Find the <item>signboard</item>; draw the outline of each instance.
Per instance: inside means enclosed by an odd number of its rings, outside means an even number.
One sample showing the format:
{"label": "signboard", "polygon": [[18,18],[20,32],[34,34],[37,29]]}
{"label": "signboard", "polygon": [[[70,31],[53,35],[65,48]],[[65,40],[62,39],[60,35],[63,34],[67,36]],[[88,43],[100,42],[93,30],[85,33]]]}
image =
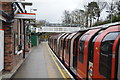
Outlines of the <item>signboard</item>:
{"label": "signboard", "polygon": [[34,13],[17,13],[15,16],[16,19],[36,19],[36,14]]}
{"label": "signboard", "polygon": [[4,66],[4,31],[0,29],[0,71],[2,71]]}

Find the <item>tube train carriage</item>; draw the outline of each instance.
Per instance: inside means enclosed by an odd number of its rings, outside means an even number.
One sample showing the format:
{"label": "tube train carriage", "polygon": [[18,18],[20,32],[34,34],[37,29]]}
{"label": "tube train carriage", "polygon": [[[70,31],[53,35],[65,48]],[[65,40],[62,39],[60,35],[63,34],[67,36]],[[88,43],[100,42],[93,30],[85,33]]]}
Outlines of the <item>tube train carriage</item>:
{"label": "tube train carriage", "polygon": [[91,79],[89,80],[95,79],[114,80],[120,80],[120,24],[115,24],[117,25],[114,25],[103,27],[94,28],[83,30],[77,32],[69,33],[65,33],[50,37],[48,43],[49,41],[49,45],[56,55],[70,72],[71,72],[75,75],[77,79]]}

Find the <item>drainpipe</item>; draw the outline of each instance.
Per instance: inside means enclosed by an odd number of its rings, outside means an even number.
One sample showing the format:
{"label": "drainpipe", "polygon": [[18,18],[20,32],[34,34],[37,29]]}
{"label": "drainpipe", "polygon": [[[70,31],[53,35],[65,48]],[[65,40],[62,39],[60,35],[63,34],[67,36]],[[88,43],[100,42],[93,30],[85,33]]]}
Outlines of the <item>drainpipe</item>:
{"label": "drainpipe", "polygon": [[24,38],[24,47],[23,54],[23,58],[25,58],[25,54],[26,44],[26,40],[25,42],[26,38],[25,40],[26,34],[26,30],[25,29],[26,25],[25,24],[25,20],[23,20],[23,24],[24,26],[23,30]]}

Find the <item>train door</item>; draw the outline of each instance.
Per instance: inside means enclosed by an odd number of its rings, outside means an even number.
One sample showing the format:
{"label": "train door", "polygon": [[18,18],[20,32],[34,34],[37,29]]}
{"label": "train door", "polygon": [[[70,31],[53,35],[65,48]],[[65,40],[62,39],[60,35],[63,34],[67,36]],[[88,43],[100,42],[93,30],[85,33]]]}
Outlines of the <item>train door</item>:
{"label": "train door", "polygon": [[88,64],[89,50],[89,45],[94,37],[100,29],[93,29],[95,30],[90,30],[83,35],[80,39],[79,42],[79,51],[78,56],[78,60],[77,64],[78,62],[77,67],[77,72],[78,74],[77,75],[78,77],[83,79],[87,79],[87,74],[88,76],[87,72],[88,74]]}
{"label": "train door", "polygon": [[71,57],[70,59],[71,53],[71,48],[73,45],[72,46],[73,42],[72,44],[73,40],[72,42],[73,37],[78,33],[76,32],[71,34],[66,38],[66,49],[64,50],[66,50],[64,58],[65,58],[65,63],[66,67],[70,69],[70,63]]}
{"label": "train door", "polygon": [[[69,67],[69,44],[70,46],[69,38],[66,38],[65,43],[66,41],[64,52],[64,57],[65,65],[68,69]],[[68,37],[69,37],[69,36],[68,35]]]}
{"label": "train door", "polygon": [[104,31],[96,40],[94,47],[94,59],[93,64],[94,62],[93,69],[93,74],[92,78],[99,78],[107,80],[113,80],[115,78],[116,72],[116,67],[117,69],[116,62],[118,61],[117,56],[118,58],[118,52],[116,51],[119,38],[120,38],[120,32],[118,32],[119,30],[118,31],[118,26],[113,26],[115,27],[111,27]]}
{"label": "train door", "polygon": [[77,52],[78,46],[78,42],[83,33],[87,31],[85,31],[81,32],[83,31],[79,32],[76,34],[75,35],[71,40],[71,44],[70,53],[70,69],[76,76],[77,63],[78,51]]}
{"label": "train door", "polygon": [[66,37],[70,34],[68,33],[69,34],[65,34],[61,39],[61,43],[60,54],[60,59],[64,64],[64,51],[66,43],[65,42]]}
{"label": "train door", "polygon": [[63,48],[63,38],[59,41],[61,41],[60,46],[60,48],[59,57],[62,62],[62,58]]}
{"label": "train door", "polygon": [[65,63],[65,59],[64,61],[65,57],[65,50],[67,46],[66,38],[70,35],[69,33],[64,37],[63,44],[63,50],[61,51],[63,51],[62,55],[62,59],[63,63]]}
{"label": "train door", "polygon": [[[73,65],[72,65],[75,70],[77,66],[77,52],[76,54],[77,50],[77,41],[75,39],[74,43],[74,47],[75,47],[73,51]],[[75,52],[75,53],[74,54],[74,52]]]}
{"label": "train door", "polygon": [[98,33],[94,38],[89,45],[89,52],[88,65],[88,79],[91,80],[93,73],[93,64],[94,52],[94,45],[95,41],[98,37],[104,30],[103,28],[102,30],[98,32]]}
{"label": "train door", "polygon": [[57,40],[57,54],[58,58],[60,55],[59,54],[61,41],[60,42],[61,38],[66,34],[64,33],[60,35]]}
{"label": "train door", "polygon": [[93,57],[94,53],[94,45],[95,39],[96,39],[98,35],[93,39],[93,40],[90,46],[91,46],[91,47],[89,55],[88,66],[88,79],[90,80],[92,78],[93,72],[93,59],[94,55]]}
{"label": "train door", "polygon": [[[99,68],[100,74],[104,76],[108,79],[111,80],[109,79],[115,78],[114,76],[115,74],[114,75],[115,70],[114,67],[115,69],[115,64],[117,60],[116,59],[115,57],[117,57],[116,54],[117,56],[116,49],[117,49],[116,46],[118,42],[116,42],[116,39],[118,35],[118,32],[112,32],[114,33],[110,33],[105,36],[101,43],[101,46],[100,51],[101,51],[100,55]],[[114,41],[115,39],[115,43]]]}
{"label": "train door", "polygon": [[70,54],[73,54],[72,59],[73,59],[72,62],[73,62],[72,65],[75,70],[77,67],[77,55],[78,43],[80,37],[82,33],[78,33],[80,34],[76,35],[75,39],[72,40],[74,40],[73,43],[73,48],[71,48],[73,52]]}
{"label": "train door", "polygon": [[[119,55],[118,57],[118,73],[117,73],[117,78],[118,78],[118,80],[120,80],[120,42],[119,42],[119,47],[118,47],[119,49],[118,49],[118,53],[119,53],[118,55]],[[120,40],[119,40],[120,41]]]}
{"label": "train door", "polygon": [[81,35],[82,35],[82,31],[81,33],[79,32],[73,36],[71,40],[70,54],[70,64],[69,62],[70,66],[70,70],[76,75],[77,61],[77,47],[78,49],[77,45],[78,47],[78,42]]}

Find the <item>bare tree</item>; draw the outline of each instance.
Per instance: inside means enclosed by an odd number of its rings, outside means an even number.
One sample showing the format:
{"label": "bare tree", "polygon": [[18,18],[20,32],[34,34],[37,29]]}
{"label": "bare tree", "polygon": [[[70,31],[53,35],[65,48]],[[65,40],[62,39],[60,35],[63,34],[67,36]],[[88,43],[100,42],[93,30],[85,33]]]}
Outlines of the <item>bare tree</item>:
{"label": "bare tree", "polygon": [[64,12],[63,23],[71,26],[73,25],[76,26],[80,25],[83,26],[85,25],[85,14],[84,10],[83,10],[78,9],[74,10],[71,12],[65,10]]}
{"label": "bare tree", "polygon": [[96,10],[96,14],[98,15],[95,16],[99,17],[97,19],[97,24],[99,21],[99,19],[101,15],[100,16],[101,13],[105,8],[107,6],[107,2],[102,2],[98,0],[97,3],[99,8]]}
{"label": "bare tree", "polygon": [[113,2],[108,2],[107,5],[107,10],[109,11],[107,11],[109,14],[107,18],[111,20],[112,23],[112,16],[117,13],[116,10],[117,10],[116,7],[117,9],[115,2],[111,1]]}
{"label": "bare tree", "polygon": [[70,24],[71,21],[70,16],[70,12],[66,10],[64,11],[63,22],[65,24]]}
{"label": "bare tree", "polygon": [[120,15],[120,1],[118,1],[116,2],[117,10],[117,15]]}
{"label": "bare tree", "polygon": [[95,17],[99,10],[99,8],[97,4],[97,2],[92,2],[88,3],[87,7],[86,5],[87,9],[86,7],[87,11],[86,9],[87,15],[86,14],[87,18],[88,19],[90,20],[88,20],[91,28],[92,24],[93,21],[94,23],[94,19],[97,19]]}
{"label": "bare tree", "polygon": [[36,22],[38,26],[38,27],[45,26],[46,26],[46,24],[50,23],[45,20],[37,20],[37,22]]}
{"label": "bare tree", "polygon": [[85,14],[84,10],[83,10],[78,9],[74,10],[71,14],[75,17],[71,18],[75,20],[72,20],[74,24],[79,24],[83,26],[85,22]]}

